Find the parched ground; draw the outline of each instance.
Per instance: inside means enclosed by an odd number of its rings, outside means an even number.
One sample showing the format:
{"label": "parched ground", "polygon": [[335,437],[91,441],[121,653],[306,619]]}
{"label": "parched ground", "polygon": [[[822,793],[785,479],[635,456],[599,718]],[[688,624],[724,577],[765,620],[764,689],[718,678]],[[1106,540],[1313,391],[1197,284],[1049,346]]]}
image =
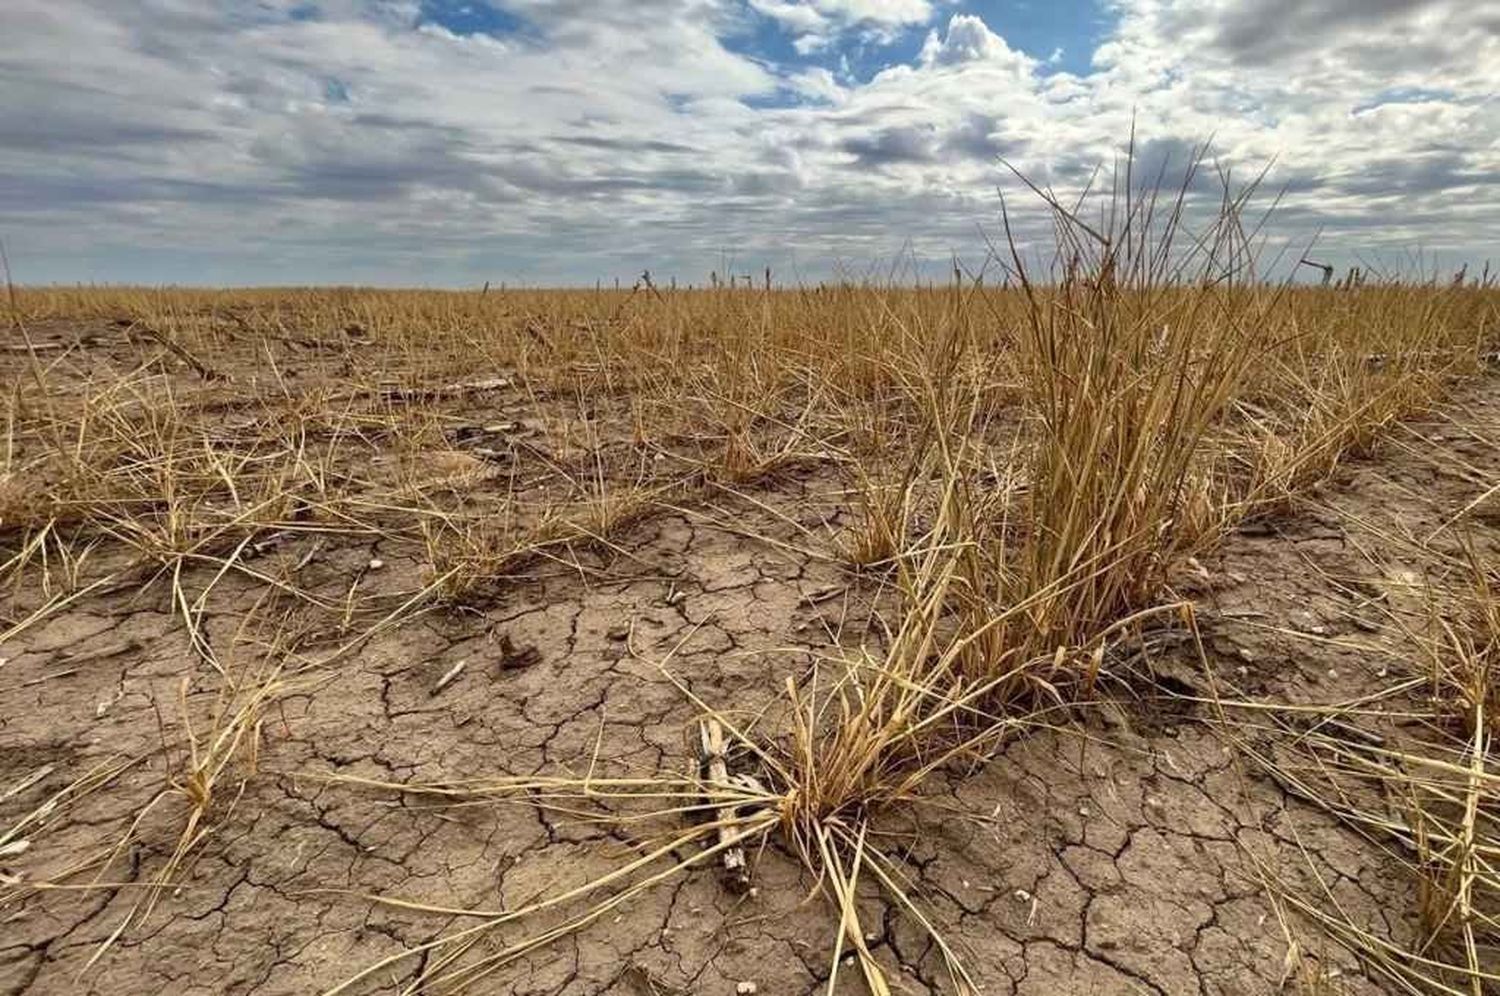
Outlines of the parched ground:
{"label": "parched ground", "polygon": [[[375,895],[453,909],[505,909],[616,868],[637,840],[632,826],[580,821],[520,803],[443,807],[348,780],[431,781],[564,771],[688,771],[695,708],[660,665],[714,707],[751,718],[830,649],[877,641],[884,595],[877,582],[847,573],[821,544],[850,513],[847,481],[833,468],[802,460],[744,486],[674,496],[591,549],[530,559],[472,608],[432,608],[356,642],[332,665],[299,675],[259,721],[256,745],[221,775],[200,842],[142,922],[126,922],[179,837],[188,803],[168,786],[188,740],[184,714],[203,740],[227,684],[191,645],[169,584],[144,574],[94,592],[0,645],[0,833],[43,810],[0,863],[0,993],[311,993],[330,989],[371,964],[464,926],[466,918],[373,902]],[[1195,603],[1209,669],[1189,639],[1168,632],[1114,654],[1104,700],[1015,739],[983,768],[946,771],[931,784],[934,805],[881,826],[940,930],[988,994],[1254,994],[1287,991],[1379,993],[1400,991],[1285,906],[1286,888],[1332,903],[1373,934],[1409,944],[1417,927],[1409,854],[1350,827],[1292,783],[1249,759],[1302,720],[1295,709],[1233,710],[1211,699],[1351,707],[1329,728],[1323,711],[1305,724],[1351,738],[1394,738],[1433,722],[1416,635],[1423,599],[1417,581],[1445,571],[1465,535],[1480,556],[1500,559],[1496,498],[1468,507],[1500,479],[1500,378],[1465,385],[1441,411],[1395,429],[1376,458],[1352,462],[1302,509],[1237,531],[1178,585]],[[813,993],[826,989],[835,936],[830,911],[796,861],[773,845],[757,855],[752,895],[732,896],[709,869],[692,871],[477,983],[478,993],[654,994]],[[367,627],[423,583],[418,544],[365,535],[293,534],[248,560],[258,574],[191,568],[183,588],[202,593],[202,634],[229,675],[254,677],[287,632],[308,658],[340,647],[339,607],[354,606]],[[953,991],[926,933],[866,889],[867,940],[902,993]],[[490,420],[541,423],[549,400],[512,383],[466,403]],[[524,493],[527,461],[566,461],[538,435],[501,474],[469,471],[454,488]],[[263,578],[289,579],[327,603],[315,614],[273,599]],[[360,983],[361,991],[397,991],[421,970],[416,956]],[[629,448],[624,416],[601,401],[599,445]],[[664,446],[652,479],[690,473],[691,448]],[[520,926],[481,940],[482,951],[522,936]],[[862,991],[854,968],[840,973],[839,992]],[[453,407],[453,424],[479,421]]]}

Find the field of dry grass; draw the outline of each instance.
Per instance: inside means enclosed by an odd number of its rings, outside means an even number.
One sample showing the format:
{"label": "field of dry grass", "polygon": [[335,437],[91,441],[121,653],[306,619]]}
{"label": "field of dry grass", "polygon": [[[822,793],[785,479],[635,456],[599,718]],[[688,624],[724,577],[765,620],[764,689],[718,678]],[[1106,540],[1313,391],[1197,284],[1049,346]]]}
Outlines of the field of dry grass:
{"label": "field of dry grass", "polygon": [[1500,292],[1473,280],[1294,288],[1253,281],[1235,212],[1191,243],[1142,206],[1102,232],[1060,214],[1061,268],[1029,280],[1018,257],[947,287],[475,292],[16,288],[0,361],[0,991],[687,993],[1483,993],[1500,991],[1500,810],[1494,747],[1500,643]]}

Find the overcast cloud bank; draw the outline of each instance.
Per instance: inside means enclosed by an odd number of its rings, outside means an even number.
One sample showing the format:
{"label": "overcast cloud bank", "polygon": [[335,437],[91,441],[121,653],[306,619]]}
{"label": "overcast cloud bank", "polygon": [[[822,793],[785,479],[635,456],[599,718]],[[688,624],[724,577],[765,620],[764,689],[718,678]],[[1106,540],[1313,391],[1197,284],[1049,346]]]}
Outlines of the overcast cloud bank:
{"label": "overcast cloud bank", "polygon": [[0,18],[0,228],[20,280],[233,283],[584,283],[651,270],[700,281],[725,258],[814,280],[844,264],[856,271],[906,249],[931,260],[983,252],[978,228],[997,229],[999,185],[1018,190],[997,157],[1066,193],[1121,152],[1134,119],[1145,156],[1180,163],[1195,143],[1212,136],[1214,155],[1245,179],[1275,158],[1268,186],[1287,190],[1274,230],[1293,243],[1319,237],[1319,255],[1343,263],[1369,257],[1394,266],[1419,250],[1441,261],[1484,260],[1500,234],[1500,6],[1444,0],[1116,0],[1088,14],[1099,38],[1058,28],[1055,49],[1027,51],[1004,30],[1030,16],[1021,4],[958,5],[944,0],[544,0],[441,1],[6,0]]}

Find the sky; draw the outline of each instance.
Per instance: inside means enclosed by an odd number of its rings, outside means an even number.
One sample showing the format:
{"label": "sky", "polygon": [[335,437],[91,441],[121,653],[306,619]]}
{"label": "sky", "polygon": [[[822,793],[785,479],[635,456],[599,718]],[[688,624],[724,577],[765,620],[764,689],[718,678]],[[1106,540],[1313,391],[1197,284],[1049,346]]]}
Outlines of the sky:
{"label": "sky", "polygon": [[[1107,177],[1134,138],[1138,171],[1177,173],[1206,141],[1213,175],[1247,182],[1269,167],[1257,205],[1271,208],[1267,264],[1299,256],[1412,272],[1500,257],[1500,3],[1453,0],[2,0],[0,33],[0,233],[18,283],[500,285],[627,283],[648,268],[659,281],[705,282],[710,270],[759,273],[768,264],[781,280],[945,271],[955,254],[971,268],[1001,236],[1001,195],[1027,252],[1047,243],[1046,213],[1009,167],[1069,198],[1100,168]],[[1219,196],[1200,181],[1196,197]]]}

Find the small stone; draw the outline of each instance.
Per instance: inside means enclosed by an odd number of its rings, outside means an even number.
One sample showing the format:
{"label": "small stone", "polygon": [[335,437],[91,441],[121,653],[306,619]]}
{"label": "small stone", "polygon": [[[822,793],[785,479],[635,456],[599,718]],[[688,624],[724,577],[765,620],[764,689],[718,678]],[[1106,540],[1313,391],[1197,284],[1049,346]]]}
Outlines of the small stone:
{"label": "small stone", "polygon": [[738,983],[736,987],[736,993],[740,996],[752,996],[758,991],[758,987],[755,982],[746,980]]}
{"label": "small stone", "polygon": [[1187,558],[1185,566],[1194,578],[1206,586],[1212,587],[1213,578],[1207,569],[1195,558],[1191,556]]}
{"label": "small stone", "polygon": [[1027,890],[1021,889],[1017,889],[1014,893],[1015,899],[1019,902],[1025,903],[1031,900],[1031,895]]}
{"label": "small stone", "polygon": [[609,628],[606,633],[607,638],[614,641],[621,641],[626,639],[629,635],[630,630],[628,626],[623,624],[619,624]]}
{"label": "small stone", "polygon": [[456,679],[466,667],[467,660],[459,660],[441,676],[431,690],[430,694],[435,696]]}
{"label": "small stone", "polygon": [[1252,663],[1255,659],[1254,654],[1247,648],[1242,647],[1238,649],[1238,655],[1240,659],[1248,663]]}
{"label": "small stone", "polygon": [[384,568],[385,564],[384,561],[378,558],[372,558],[368,564],[368,569],[371,571],[378,571]]}

